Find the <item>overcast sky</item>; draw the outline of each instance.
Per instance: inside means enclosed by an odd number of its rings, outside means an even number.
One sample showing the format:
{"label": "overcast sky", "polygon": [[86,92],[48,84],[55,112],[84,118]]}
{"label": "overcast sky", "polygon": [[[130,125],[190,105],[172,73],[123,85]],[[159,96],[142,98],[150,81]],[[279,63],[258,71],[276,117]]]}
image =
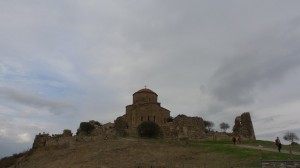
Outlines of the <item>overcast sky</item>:
{"label": "overcast sky", "polygon": [[119,0],[91,0],[87,1],[71,0],[48,1],[32,0],[23,1],[11,0],[7,1],[1,0],[0,6],[0,157],[20,152],[31,147],[35,135],[42,131],[52,134],[62,133],[63,129],[70,128],[74,134],[81,121],[96,120],[102,123],[112,122],[115,118],[124,114],[126,105],[132,104],[132,94],[145,86],[158,94],[158,99],[162,106],[170,110],[172,117],[182,113],[191,116],[198,116],[215,123],[215,130],[219,130],[218,125],[222,122],[227,122],[232,127],[236,116],[246,111],[250,112],[257,138],[271,140],[278,136],[282,137],[286,131],[293,131],[300,137],[300,90],[300,1],[254,0],[249,1],[229,0],[186,1],[168,0],[133,0],[129,1]]}

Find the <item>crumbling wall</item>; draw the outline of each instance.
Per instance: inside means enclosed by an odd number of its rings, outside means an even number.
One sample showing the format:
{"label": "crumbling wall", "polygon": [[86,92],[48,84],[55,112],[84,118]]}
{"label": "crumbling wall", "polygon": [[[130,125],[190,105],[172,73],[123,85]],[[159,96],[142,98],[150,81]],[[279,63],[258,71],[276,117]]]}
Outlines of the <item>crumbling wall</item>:
{"label": "crumbling wall", "polygon": [[233,128],[233,133],[236,134],[243,135],[241,136],[247,137],[254,140],[256,139],[252,122],[251,117],[249,112],[245,112],[240,115],[242,116],[237,116],[235,120],[235,124]]}
{"label": "crumbling wall", "polygon": [[33,143],[32,149],[35,149],[46,146],[46,142],[50,140],[51,138],[52,137],[48,134],[44,133],[43,134],[39,133],[40,134],[36,135]]}
{"label": "crumbling wall", "polygon": [[72,137],[73,134],[72,134],[71,130],[67,129],[63,130],[62,138],[63,137]]}
{"label": "crumbling wall", "polygon": [[45,133],[36,135],[32,148],[35,149],[43,147],[53,146],[68,147],[75,145],[76,142],[82,142],[87,141],[91,139],[108,139],[114,137],[116,133],[114,127],[115,127],[113,123],[108,123],[103,125],[96,121],[92,120],[88,122],[83,122],[85,123],[84,125],[89,127],[81,128],[79,127],[77,131],[76,136],[73,136],[73,134],[70,129],[65,129],[62,134],[57,134],[49,135],[49,133]]}
{"label": "crumbling wall", "polygon": [[203,139],[212,141],[221,140],[231,140],[234,135],[232,133],[222,132],[215,131],[211,131],[206,133],[206,137]]}
{"label": "crumbling wall", "polygon": [[77,130],[77,139],[82,139],[82,137],[92,136],[96,136],[101,138],[106,139],[114,137],[116,135],[115,126],[113,123],[108,123],[103,125],[98,122],[98,121],[91,120],[88,122],[84,122],[82,123],[87,123],[92,126],[89,128],[93,128],[89,130],[88,131],[83,129],[79,127]]}
{"label": "crumbling wall", "polygon": [[181,139],[200,139],[204,137],[205,137],[205,129],[203,119],[199,117],[189,117],[184,115],[180,115],[176,117],[175,116],[174,120],[163,125],[161,128],[164,138]]}
{"label": "crumbling wall", "polygon": [[63,134],[57,134],[50,136],[49,133],[44,133],[42,134],[40,133],[35,137],[32,148],[35,149],[48,146],[54,146],[65,145],[69,145],[71,144],[73,140],[72,138],[72,134],[71,130],[65,129],[63,132]]}

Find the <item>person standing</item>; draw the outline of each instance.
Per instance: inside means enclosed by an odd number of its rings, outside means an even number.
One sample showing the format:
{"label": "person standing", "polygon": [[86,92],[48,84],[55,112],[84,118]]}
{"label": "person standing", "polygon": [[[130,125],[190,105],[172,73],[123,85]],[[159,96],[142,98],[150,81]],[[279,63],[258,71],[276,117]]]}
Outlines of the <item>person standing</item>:
{"label": "person standing", "polygon": [[234,146],[236,143],[236,137],[234,136],[233,135],[232,139]]}
{"label": "person standing", "polygon": [[282,147],[280,140],[278,136],[275,141],[275,145],[278,147],[278,151],[281,152],[281,145]]}

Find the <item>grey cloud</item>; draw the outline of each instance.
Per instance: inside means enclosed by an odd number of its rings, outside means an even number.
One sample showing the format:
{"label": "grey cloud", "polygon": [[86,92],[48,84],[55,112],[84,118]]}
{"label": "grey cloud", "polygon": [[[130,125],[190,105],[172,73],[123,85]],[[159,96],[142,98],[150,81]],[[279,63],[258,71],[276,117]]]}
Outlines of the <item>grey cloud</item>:
{"label": "grey cloud", "polygon": [[255,120],[258,124],[258,122],[263,123],[273,122],[277,119],[275,118],[279,118],[284,115],[273,115],[269,117],[259,118],[255,118]]}
{"label": "grey cloud", "polygon": [[1,150],[0,155],[0,159],[7,156],[11,156],[11,155],[20,153],[27,150],[31,148],[32,144],[30,143],[22,143],[12,142],[12,141],[8,139],[4,139],[0,138],[0,146]]}
{"label": "grey cloud", "polygon": [[228,105],[229,106],[251,105],[255,100],[255,96],[269,87],[276,85],[279,85],[286,75],[292,70],[300,66],[300,56],[299,58],[300,51],[299,47],[295,47],[295,45],[300,43],[300,35],[297,31],[300,27],[299,23],[297,26],[286,25],[282,23],[281,27],[272,27],[268,30],[264,32],[260,36],[250,43],[246,44],[240,48],[240,52],[222,64],[212,77],[208,86],[207,87],[212,95],[215,99]]}
{"label": "grey cloud", "polygon": [[50,100],[51,99],[41,98],[28,93],[11,88],[7,87],[0,87],[0,98],[7,101],[8,100],[16,102],[14,103],[19,103],[24,105],[36,107],[41,108],[48,108],[52,113],[57,115],[67,111],[68,110],[73,108],[73,106],[72,105],[62,101]]}
{"label": "grey cloud", "polygon": [[[188,115],[196,114],[216,122],[234,120],[235,114],[244,111],[248,111],[248,107],[239,107],[253,105],[259,93],[272,87],[273,91],[279,89],[284,90],[280,83],[290,71],[298,67],[299,63],[299,18],[294,17],[299,14],[299,2],[243,1],[191,1],[187,2],[179,1],[105,1],[75,2],[66,1],[56,2],[44,1],[40,3],[30,2],[0,1],[0,20],[4,23],[0,28],[1,59],[4,64],[8,61],[16,65],[18,71],[7,70],[0,65],[0,75],[6,72],[9,76],[0,79],[2,86],[9,86],[0,88],[0,103],[7,107],[11,107],[13,112],[7,117],[14,118],[13,114],[18,114],[25,104],[39,110],[49,109],[54,114],[72,110],[73,105],[82,112],[74,115],[71,123],[68,117],[40,115],[38,121],[55,123],[56,127],[50,125],[47,129],[60,130],[65,127],[72,127],[75,131],[80,121],[92,119],[105,121],[124,114],[124,106],[132,102],[131,94],[145,85],[157,92],[162,105],[172,111],[172,115],[179,113],[184,113]],[[32,73],[38,72],[42,74],[52,73],[53,81],[68,81],[66,85],[60,86],[63,91],[71,85],[75,87],[61,95],[57,89],[56,97],[62,97],[63,101],[49,99],[49,92],[38,96],[32,93],[42,91],[50,87],[48,79],[42,83],[33,79]],[[14,73],[18,76],[27,74],[29,78],[16,81],[10,78]],[[265,97],[271,102],[281,100],[266,93]],[[31,122],[37,119],[29,111],[27,118]],[[202,115],[208,105],[211,113]],[[255,119],[259,119],[262,115],[254,112]],[[291,96],[290,91],[296,88],[289,88],[287,95]],[[289,77],[290,82],[295,83],[295,79]],[[13,88],[28,88],[25,90],[17,90]],[[199,85],[205,86],[200,90]],[[216,115],[217,111],[223,115]]]}

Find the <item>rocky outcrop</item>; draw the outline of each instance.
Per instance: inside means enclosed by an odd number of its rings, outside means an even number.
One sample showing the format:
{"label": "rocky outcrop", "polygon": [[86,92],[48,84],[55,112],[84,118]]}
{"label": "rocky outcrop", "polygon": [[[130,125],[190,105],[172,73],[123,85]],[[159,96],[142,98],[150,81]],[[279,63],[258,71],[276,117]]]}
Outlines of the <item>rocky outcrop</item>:
{"label": "rocky outcrop", "polygon": [[173,121],[165,124],[161,127],[164,138],[181,139],[201,139],[205,137],[205,129],[203,119],[199,117],[190,117],[183,115],[177,115],[179,116],[175,117]]}

